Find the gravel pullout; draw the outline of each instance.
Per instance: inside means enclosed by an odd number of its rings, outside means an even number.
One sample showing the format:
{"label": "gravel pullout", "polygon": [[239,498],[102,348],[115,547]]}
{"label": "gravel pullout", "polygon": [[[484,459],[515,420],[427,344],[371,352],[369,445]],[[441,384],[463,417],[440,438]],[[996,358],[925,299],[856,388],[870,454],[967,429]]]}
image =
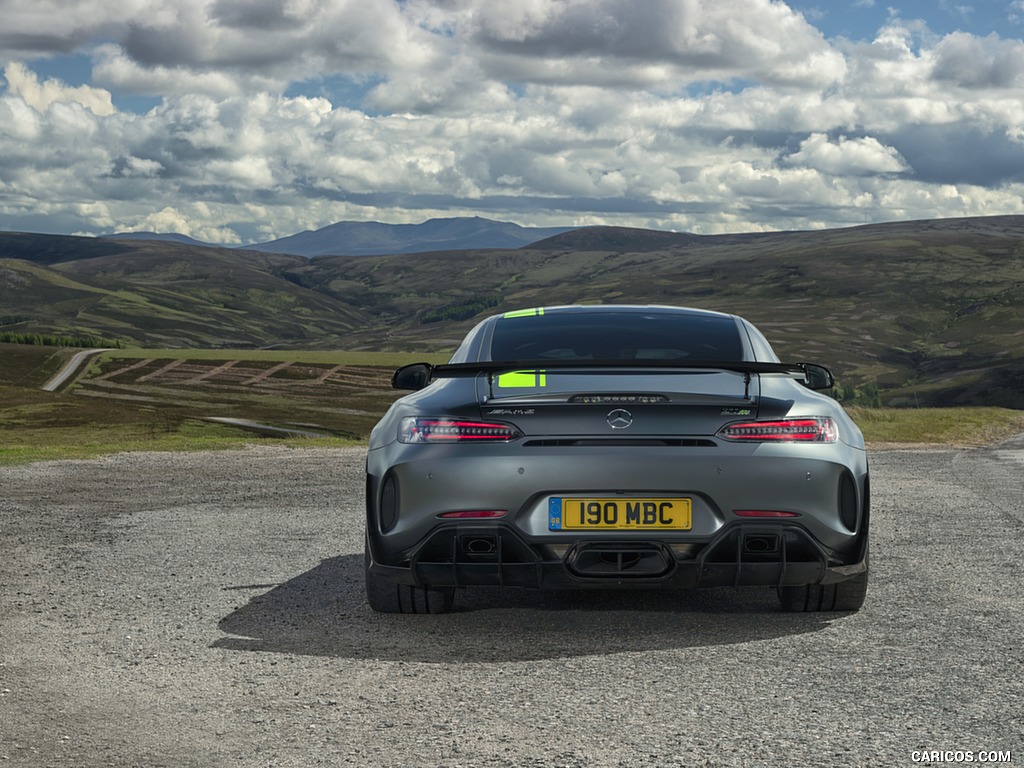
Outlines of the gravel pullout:
{"label": "gravel pullout", "polygon": [[1019,563],[1024,537],[1024,439],[990,450],[881,451],[872,455],[873,513],[872,582],[864,609],[856,614],[781,614],[771,589],[725,589],[686,593],[541,593],[495,589],[459,592],[456,613],[444,616],[381,616],[368,611],[362,584],[363,452],[358,449],[289,449],[277,447],[190,454],[125,454],[92,461],[59,461],[0,469],[0,530],[6,553],[0,561],[0,765],[41,766],[611,766],[912,765],[915,750],[1009,751],[1015,763],[1024,761],[1024,577]]}

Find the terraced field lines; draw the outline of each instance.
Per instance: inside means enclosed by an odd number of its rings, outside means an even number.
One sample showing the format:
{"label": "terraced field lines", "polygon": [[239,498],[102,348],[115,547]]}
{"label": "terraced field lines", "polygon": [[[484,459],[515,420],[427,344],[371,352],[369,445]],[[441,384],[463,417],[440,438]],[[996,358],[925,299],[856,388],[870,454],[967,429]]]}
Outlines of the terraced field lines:
{"label": "terraced field lines", "polygon": [[101,374],[93,378],[92,381],[104,380],[122,374],[132,371],[150,364],[151,360],[147,358],[143,358],[130,365],[121,368],[117,368]]}
{"label": "terraced field lines", "polygon": [[170,362],[157,370],[142,376],[137,380],[137,383],[141,383],[162,375],[178,367],[187,362],[185,359],[177,359]]}
{"label": "terraced field lines", "polygon": [[341,365],[337,365],[332,368],[326,371],[316,379],[315,384],[322,384],[326,382],[331,376],[345,368],[346,366]]}
{"label": "terraced field lines", "polygon": [[292,363],[288,361],[277,364],[277,365],[263,371],[257,375],[241,382],[243,386],[247,386],[263,382],[266,379],[271,376],[276,372],[285,369],[292,365]]}
{"label": "terraced field lines", "polygon": [[211,368],[205,372],[193,377],[184,383],[193,384],[198,383],[227,371],[236,365],[238,361],[229,361],[217,366]]}

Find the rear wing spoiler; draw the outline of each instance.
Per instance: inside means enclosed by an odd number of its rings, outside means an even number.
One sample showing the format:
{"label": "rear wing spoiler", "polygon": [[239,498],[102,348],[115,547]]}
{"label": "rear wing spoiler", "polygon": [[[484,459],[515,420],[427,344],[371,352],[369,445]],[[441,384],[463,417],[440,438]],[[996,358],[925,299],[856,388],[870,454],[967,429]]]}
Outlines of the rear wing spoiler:
{"label": "rear wing spoiler", "polygon": [[396,370],[392,378],[392,387],[399,389],[420,390],[435,379],[471,376],[486,373],[491,383],[496,372],[531,370],[595,369],[595,373],[613,373],[628,369],[638,370],[649,369],[688,371],[699,370],[728,371],[744,375],[745,384],[749,386],[752,374],[781,374],[799,379],[811,389],[831,389],[834,385],[834,378],[829,368],[811,363],[775,363],[744,361],[671,361],[627,359],[593,360],[574,359],[564,360],[492,361],[435,365],[428,363],[417,363],[404,366]]}

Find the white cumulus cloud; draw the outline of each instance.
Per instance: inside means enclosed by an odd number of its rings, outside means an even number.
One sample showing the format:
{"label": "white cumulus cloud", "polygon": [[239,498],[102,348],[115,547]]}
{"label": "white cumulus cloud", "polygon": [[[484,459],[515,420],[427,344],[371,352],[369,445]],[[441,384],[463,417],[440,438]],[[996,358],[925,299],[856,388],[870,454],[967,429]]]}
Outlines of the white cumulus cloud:
{"label": "white cumulus cloud", "polygon": [[45,112],[52,104],[77,104],[99,116],[109,116],[115,112],[110,93],[103,89],[86,86],[70,87],[53,78],[41,82],[35,74],[19,62],[9,62],[4,68],[4,75],[10,93],[19,96],[24,103],[40,112]]}
{"label": "white cumulus cloud", "polygon": [[[447,215],[481,215],[533,224],[616,223],[707,232],[815,227],[899,218],[1019,212],[1024,198],[1024,42],[1011,35],[934,34],[920,23],[887,17],[870,40],[827,39],[808,17],[779,0],[186,0],[170,3],[155,0],[1,0],[0,60],[8,60],[0,86],[0,228],[101,233],[113,229],[173,231],[218,242],[265,240],[351,218],[406,222]],[[69,53],[87,65],[74,86],[54,74]]]}
{"label": "white cumulus cloud", "polygon": [[908,170],[907,164],[894,148],[885,146],[871,136],[853,139],[841,136],[833,142],[825,133],[814,133],[802,142],[799,150],[785,159],[788,165],[803,166],[830,174],[841,176],[857,176],[869,174],[901,173]]}

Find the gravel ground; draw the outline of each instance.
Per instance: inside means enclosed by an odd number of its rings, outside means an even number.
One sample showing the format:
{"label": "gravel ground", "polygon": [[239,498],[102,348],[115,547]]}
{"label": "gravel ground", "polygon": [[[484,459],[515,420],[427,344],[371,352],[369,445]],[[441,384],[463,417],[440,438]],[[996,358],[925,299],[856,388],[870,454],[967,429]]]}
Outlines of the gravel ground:
{"label": "gravel ground", "polygon": [[225,453],[120,455],[94,461],[63,461],[0,469],[0,526],[6,554],[0,561],[0,766],[610,766],[913,765],[916,750],[1001,751],[1024,764],[1024,591],[1020,557],[1024,536],[1024,436],[992,450],[883,450],[872,455],[874,500],[871,586],[865,608],[857,614],[782,614],[770,589],[723,589],[684,594],[540,593],[490,589],[459,593],[456,613],[445,616],[383,616],[370,613],[362,594],[362,451],[265,447]]}

